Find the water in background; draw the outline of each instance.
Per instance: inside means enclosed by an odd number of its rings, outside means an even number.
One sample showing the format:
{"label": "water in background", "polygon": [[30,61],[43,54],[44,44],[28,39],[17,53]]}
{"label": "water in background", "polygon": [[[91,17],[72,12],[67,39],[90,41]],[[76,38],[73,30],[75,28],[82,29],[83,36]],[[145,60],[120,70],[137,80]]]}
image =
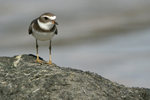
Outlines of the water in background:
{"label": "water in background", "polygon": [[[150,88],[150,60],[150,18],[150,1],[146,0],[128,0],[124,1],[118,0],[109,1],[103,0],[99,1],[83,0],[71,0],[51,1],[47,0],[43,1],[38,0],[34,1],[24,1],[14,0],[13,2],[9,0],[4,1],[0,0],[0,56],[11,56],[25,54],[35,54],[36,56],[35,40],[32,36],[28,35],[28,29],[29,25],[32,20],[40,15],[45,12],[53,12],[57,16],[58,28],[58,35],[53,38],[52,43],[52,61],[59,66],[64,67],[69,67],[97,73],[102,76],[118,83],[123,84],[127,86],[132,86],[145,87]],[[49,60],[49,50],[48,52],[49,41],[44,42],[39,42],[39,55],[46,60]]]}

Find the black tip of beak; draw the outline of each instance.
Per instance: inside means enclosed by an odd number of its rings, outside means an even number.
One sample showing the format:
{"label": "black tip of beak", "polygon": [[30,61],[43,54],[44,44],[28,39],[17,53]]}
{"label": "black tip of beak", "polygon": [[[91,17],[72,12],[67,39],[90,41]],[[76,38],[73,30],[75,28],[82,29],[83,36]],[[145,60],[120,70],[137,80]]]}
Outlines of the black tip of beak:
{"label": "black tip of beak", "polygon": [[55,24],[55,25],[59,25],[56,21]]}

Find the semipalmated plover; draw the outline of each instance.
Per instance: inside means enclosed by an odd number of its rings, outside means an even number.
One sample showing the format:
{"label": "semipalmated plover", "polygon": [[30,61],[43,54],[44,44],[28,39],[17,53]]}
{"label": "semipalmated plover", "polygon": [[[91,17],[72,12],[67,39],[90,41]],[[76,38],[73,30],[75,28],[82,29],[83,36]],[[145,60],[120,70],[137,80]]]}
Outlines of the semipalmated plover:
{"label": "semipalmated plover", "polygon": [[36,45],[37,57],[36,62],[42,63],[45,61],[41,61],[39,58],[38,53],[38,40],[43,41],[50,40],[49,48],[50,58],[48,62],[46,63],[51,64],[52,64],[51,59],[51,40],[53,36],[58,34],[57,27],[55,26],[59,24],[54,20],[56,20],[56,16],[54,14],[50,13],[45,13],[43,14],[39,17],[33,20],[30,25],[28,31],[29,35],[32,34],[32,35],[36,40]]}

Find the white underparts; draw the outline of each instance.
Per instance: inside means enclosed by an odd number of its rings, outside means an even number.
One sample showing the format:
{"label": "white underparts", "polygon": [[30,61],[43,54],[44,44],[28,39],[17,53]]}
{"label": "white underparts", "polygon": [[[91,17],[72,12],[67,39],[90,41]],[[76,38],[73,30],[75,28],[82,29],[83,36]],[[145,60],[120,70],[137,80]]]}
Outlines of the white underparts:
{"label": "white underparts", "polygon": [[40,32],[36,30],[33,28],[33,23],[32,26],[32,30],[33,34],[32,32],[33,37],[34,37],[38,40],[42,41],[51,40],[55,34],[55,32],[56,28],[53,32]]}

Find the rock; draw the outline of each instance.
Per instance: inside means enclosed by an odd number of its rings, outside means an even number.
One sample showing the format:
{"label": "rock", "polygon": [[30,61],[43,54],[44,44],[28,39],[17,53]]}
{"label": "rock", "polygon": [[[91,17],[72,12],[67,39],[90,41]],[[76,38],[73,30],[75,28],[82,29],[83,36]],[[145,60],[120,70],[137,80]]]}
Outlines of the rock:
{"label": "rock", "polygon": [[34,61],[36,60],[36,56],[30,55],[18,55],[20,56],[8,57],[0,57],[0,100],[150,100],[150,89],[142,88],[132,88],[126,87],[117,83],[113,82],[98,75],[96,73],[86,72],[79,70],[69,68],[65,68],[57,66],[58,65],[52,66],[53,65],[35,63]]}

